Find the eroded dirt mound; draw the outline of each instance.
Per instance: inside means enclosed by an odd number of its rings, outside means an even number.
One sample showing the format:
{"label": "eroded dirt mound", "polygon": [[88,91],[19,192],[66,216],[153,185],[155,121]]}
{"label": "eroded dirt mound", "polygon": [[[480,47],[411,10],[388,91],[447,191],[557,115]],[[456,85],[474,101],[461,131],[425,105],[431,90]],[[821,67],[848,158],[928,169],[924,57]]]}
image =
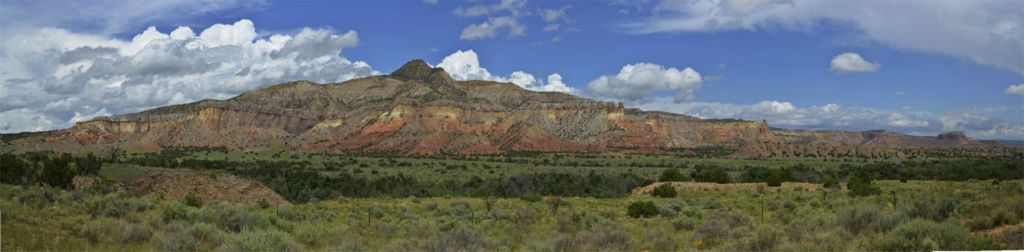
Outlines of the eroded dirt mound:
{"label": "eroded dirt mound", "polygon": [[179,200],[190,194],[197,196],[204,201],[219,201],[241,203],[257,203],[260,199],[264,199],[270,203],[276,205],[286,202],[283,198],[272,190],[257,182],[222,173],[212,173],[170,170],[159,170],[148,172],[126,186],[135,194],[145,197],[162,197],[171,200]]}
{"label": "eroded dirt mound", "polygon": [[92,177],[76,177],[74,183],[77,188],[92,188],[99,185],[110,186],[109,188],[142,197],[155,198],[160,198],[168,200],[180,200],[191,194],[196,196],[205,202],[215,201],[248,204],[256,204],[262,199],[273,205],[288,203],[285,199],[269,188],[257,182],[235,176],[230,174],[213,172],[202,172],[186,170],[150,170],[129,181],[122,182]]}

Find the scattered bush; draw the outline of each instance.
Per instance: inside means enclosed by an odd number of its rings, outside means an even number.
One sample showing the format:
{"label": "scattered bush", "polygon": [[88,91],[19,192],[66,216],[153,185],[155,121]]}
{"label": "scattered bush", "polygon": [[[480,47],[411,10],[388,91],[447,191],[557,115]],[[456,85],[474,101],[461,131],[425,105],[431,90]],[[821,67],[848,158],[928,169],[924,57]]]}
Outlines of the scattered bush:
{"label": "scattered bush", "polygon": [[305,219],[302,213],[296,211],[292,205],[288,204],[282,204],[277,207],[276,211],[276,215],[279,217],[289,221],[300,221]]}
{"label": "scattered bush", "polygon": [[752,235],[741,240],[742,248],[741,250],[748,251],[773,251],[782,241],[781,232],[770,227],[764,227],[762,226],[755,230]]}
{"label": "scattered bush", "polygon": [[91,242],[97,242],[103,240],[110,240],[117,236],[125,222],[104,218],[94,220],[88,221],[79,228],[79,234],[87,238]]}
{"label": "scattered bush", "polygon": [[438,234],[436,237],[429,239],[421,247],[421,251],[488,251],[493,250],[495,246],[495,242],[491,240],[476,230],[464,228],[459,228],[450,232]]}
{"label": "scattered bush", "polygon": [[709,246],[713,246],[728,238],[728,236],[732,230],[745,225],[748,221],[748,217],[740,213],[729,211],[715,211],[698,227],[695,234],[695,238],[701,240]]}
{"label": "scattered bush", "polygon": [[628,216],[635,218],[645,218],[657,215],[658,214],[658,210],[654,202],[648,201],[638,201],[631,203],[628,207],[628,213],[627,211]]}
{"label": "scattered bush", "polygon": [[183,204],[184,204],[188,206],[195,207],[197,208],[202,207],[203,203],[201,198],[191,193],[188,193],[182,200]]}
{"label": "scattered bush", "polygon": [[118,193],[114,194],[108,194],[91,198],[86,202],[88,211],[93,217],[103,216],[112,217],[123,217],[133,213],[144,211],[150,208],[150,204],[146,201],[139,198],[130,197]]}
{"label": "scattered bush", "polygon": [[186,206],[176,202],[172,202],[163,206],[161,209],[161,215],[163,222],[167,223],[176,220],[191,220],[194,216],[194,212],[190,208]]}
{"label": "scattered bush", "polygon": [[675,188],[669,183],[664,183],[656,187],[651,191],[651,195],[656,197],[667,198],[673,198],[677,196],[677,192]]}
{"label": "scattered bush", "polygon": [[862,204],[840,208],[836,212],[836,222],[846,230],[854,234],[858,234],[865,231],[873,230],[878,228],[878,223],[882,215],[877,206]]}
{"label": "scattered bush", "polygon": [[685,216],[680,216],[682,217],[678,217],[671,222],[673,226],[676,231],[687,230],[687,231],[692,230],[696,227],[696,222],[693,218]]}
{"label": "scattered bush", "polygon": [[873,184],[871,178],[865,174],[861,173],[853,177],[848,181],[847,186],[850,195],[855,196],[864,196],[877,195],[881,193],[881,190],[877,186]]}
{"label": "scattered bush", "polygon": [[154,241],[161,250],[172,251],[196,251],[200,250],[201,246],[193,237],[186,232],[186,228],[181,222],[175,222],[164,226],[164,228],[158,234],[154,236]]}
{"label": "scattered bush", "polygon": [[829,189],[841,189],[841,186],[839,180],[833,177],[828,177],[830,178],[825,179],[823,183],[822,183],[824,188]]}
{"label": "scattered bush", "polygon": [[677,168],[670,168],[662,171],[657,181],[664,182],[678,182],[689,181],[692,179],[688,175],[684,174]]}
{"label": "scattered bush", "polygon": [[262,209],[267,209],[271,207],[272,206],[270,202],[265,199],[261,198],[257,203],[257,206]]}
{"label": "scattered bush", "polygon": [[915,199],[910,206],[908,212],[911,217],[929,219],[935,221],[943,221],[952,215],[960,205],[957,199],[950,197],[935,198],[930,197],[926,198]]}
{"label": "scattered bush", "polygon": [[226,244],[222,245],[221,250],[230,251],[265,251],[269,252],[274,251],[303,251],[302,246],[286,233],[275,230],[251,230],[247,229],[230,239]]}
{"label": "scattered bush", "polygon": [[148,226],[141,224],[134,223],[130,224],[124,225],[122,230],[120,234],[120,241],[125,242],[132,242],[137,243],[144,242],[150,239],[153,234],[153,230]]}
{"label": "scattered bush", "polygon": [[725,168],[717,166],[709,165],[697,165],[693,174],[694,180],[701,182],[729,183],[731,182],[731,178]]}
{"label": "scattered bush", "polygon": [[972,236],[970,232],[962,226],[950,222],[938,223],[927,220],[916,219],[903,224],[897,227],[874,241],[875,249],[883,251],[924,251],[947,250],[978,250],[995,247],[990,240]]}

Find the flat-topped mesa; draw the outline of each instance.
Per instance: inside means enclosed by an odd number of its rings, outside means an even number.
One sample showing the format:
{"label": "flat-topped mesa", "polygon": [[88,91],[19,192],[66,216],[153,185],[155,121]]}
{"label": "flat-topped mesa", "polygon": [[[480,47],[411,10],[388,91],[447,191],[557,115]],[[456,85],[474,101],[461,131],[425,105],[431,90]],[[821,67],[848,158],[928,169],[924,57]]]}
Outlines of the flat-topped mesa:
{"label": "flat-topped mesa", "polygon": [[434,83],[455,83],[455,80],[441,67],[432,68],[424,61],[420,59],[416,59],[408,62],[401,67],[390,74],[393,77],[417,80]]}

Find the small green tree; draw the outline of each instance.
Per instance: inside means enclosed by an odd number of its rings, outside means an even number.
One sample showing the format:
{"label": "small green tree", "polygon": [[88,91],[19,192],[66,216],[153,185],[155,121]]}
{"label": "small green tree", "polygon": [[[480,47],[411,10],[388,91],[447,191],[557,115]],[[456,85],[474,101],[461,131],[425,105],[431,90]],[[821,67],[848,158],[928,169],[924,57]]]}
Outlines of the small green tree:
{"label": "small green tree", "polygon": [[839,180],[833,177],[829,177],[823,181],[823,187],[827,189],[840,189],[840,184]]}
{"label": "small green tree", "polygon": [[728,173],[724,168],[717,166],[711,165],[707,166],[703,165],[698,165],[693,175],[694,179],[701,182],[713,182],[722,184],[731,182],[731,178]]}
{"label": "small green tree", "polygon": [[188,193],[182,200],[184,205],[195,207],[197,208],[202,207],[203,203],[200,197],[197,196],[191,193]]}
{"label": "small green tree", "polygon": [[689,181],[692,179],[688,175],[684,174],[677,168],[668,168],[670,169],[663,170],[658,180],[661,182],[682,181]]}
{"label": "small green tree", "polygon": [[658,210],[654,202],[648,201],[638,201],[631,203],[628,207],[627,212],[628,216],[635,218],[644,218],[654,216],[658,214]]}
{"label": "small green tree", "polygon": [[98,158],[94,155],[92,153],[88,153],[86,156],[75,159],[75,166],[77,170],[78,175],[97,175],[100,169],[102,164]]}
{"label": "small green tree", "polygon": [[667,198],[673,198],[677,196],[677,192],[673,186],[668,183],[664,183],[656,187],[651,191],[651,195],[656,197]]}
{"label": "small green tree", "polygon": [[881,190],[875,185],[873,183],[871,179],[868,175],[863,173],[859,173],[859,174],[852,177],[850,179],[847,183],[847,187],[851,196],[863,196],[876,195],[880,194]]}
{"label": "small green tree", "polygon": [[27,182],[25,181],[34,170],[25,162],[13,154],[2,154],[0,157],[0,183],[13,184],[21,184]]}
{"label": "small green tree", "polygon": [[58,187],[66,189],[73,189],[73,179],[76,172],[69,166],[70,156],[65,154],[64,156],[45,160],[44,162],[42,174],[41,178],[42,182],[54,187]]}

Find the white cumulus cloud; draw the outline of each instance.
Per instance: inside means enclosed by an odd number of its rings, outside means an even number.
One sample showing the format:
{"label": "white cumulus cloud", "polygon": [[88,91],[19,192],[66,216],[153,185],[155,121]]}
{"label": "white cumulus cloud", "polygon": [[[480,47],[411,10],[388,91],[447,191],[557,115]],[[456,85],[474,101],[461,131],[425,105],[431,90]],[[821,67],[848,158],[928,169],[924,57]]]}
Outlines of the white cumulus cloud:
{"label": "white cumulus cloud", "polygon": [[513,83],[525,89],[537,91],[548,91],[568,93],[574,93],[576,90],[562,82],[562,76],[556,73],[549,75],[546,82],[537,78],[533,75],[522,71],[515,71],[507,77],[493,75],[485,68],[481,67],[477,53],[472,50],[463,51],[459,50],[445,57],[437,66],[442,68],[452,76],[455,80],[488,80]]}
{"label": "white cumulus cloud", "polygon": [[510,16],[501,16],[503,17],[492,18],[480,24],[472,24],[464,28],[460,35],[460,39],[465,40],[472,40],[492,38],[498,35],[501,30],[507,30],[507,37],[513,37],[525,35],[525,26],[520,23],[517,18]]}
{"label": "white cumulus cloud", "polygon": [[618,74],[601,76],[589,82],[587,86],[588,93],[598,97],[633,101],[647,98],[656,92],[665,91],[675,92],[675,101],[680,102],[694,100],[695,91],[701,87],[703,81],[700,73],[690,68],[678,69],[673,67],[667,68],[660,65],[649,63],[637,63],[623,66]]}
{"label": "white cumulus cloud", "polygon": [[260,37],[252,21],[243,19],[231,24],[215,24],[203,30],[197,36],[190,27],[179,27],[167,34],[151,26],[127,41],[98,35],[81,34],[58,28],[44,28],[11,34],[0,42],[0,120],[0,131],[7,132],[62,128],[96,116],[129,113],[160,106],[190,102],[210,98],[220,99],[232,97],[242,92],[281,82],[305,79],[318,82],[337,82],[378,73],[365,62],[349,60],[340,54],[344,49],[357,46],[359,39],[355,31],[340,33],[327,29],[305,28],[294,34],[272,34]]}
{"label": "white cumulus cloud", "polygon": [[1024,1],[981,0],[977,1],[933,0],[867,1],[774,0],[664,0],[652,9],[650,17],[624,23],[623,28],[632,33],[687,32],[707,32],[737,30],[764,30],[779,29],[804,31],[823,23],[840,23],[850,25],[868,40],[901,49],[939,54],[1024,73],[1024,33],[1021,20],[1024,16]]}
{"label": "white cumulus cloud", "polygon": [[836,56],[831,60],[830,69],[838,73],[848,73],[871,72],[875,72],[879,70],[880,66],[878,63],[870,62],[861,57],[858,53],[846,52]]}
{"label": "white cumulus cloud", "polygon": [[1009,86],[1004,92],[1007,94],[1013,94],[1020,95],[1024,95],[1024,83],[1021,84]]}
{"label": "white cumulus cloud", "polygon": [[730,118],[752,120],[766,119],[772,126],[797,129],[826,130],[840,129],[850,130],[892,129],[902,132],[924,134],[937,134],[942,130],[935,125],[932,113],[917,111],[892,111],[860,107],[847,107],[834,103],[818,106],[800,107],[786,101],[766,100],[751,104],[737,104],[710,102],[699,102],[677,103],[665,97],[638,102],[632,104],[645,109],[671,112],[689,115],[706,119],[717,119]]}
{"label": "white cumulus cloud", "polygon": [[526,34],[526,25],[520,22],[520,17],[528,14],[525,8],[527,0],[502,0],[495,3],[489,2],[479,3],[475,5],[457,8],[453,11],[455,15],[461,17],[489,17],[484,22],[466,25],[460,34],[460,40],[476,40],[494,38],[504,31],[507,38],[522,36]]}

